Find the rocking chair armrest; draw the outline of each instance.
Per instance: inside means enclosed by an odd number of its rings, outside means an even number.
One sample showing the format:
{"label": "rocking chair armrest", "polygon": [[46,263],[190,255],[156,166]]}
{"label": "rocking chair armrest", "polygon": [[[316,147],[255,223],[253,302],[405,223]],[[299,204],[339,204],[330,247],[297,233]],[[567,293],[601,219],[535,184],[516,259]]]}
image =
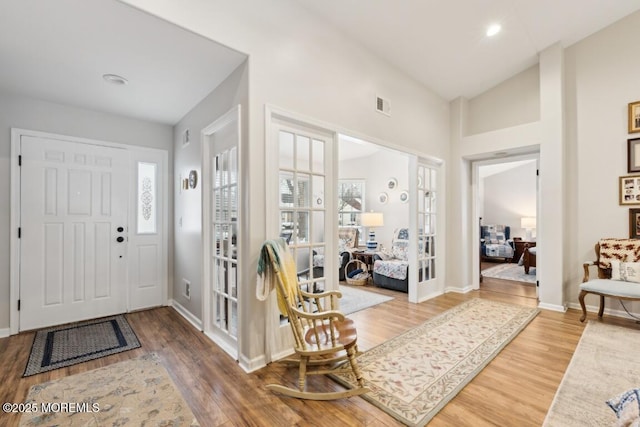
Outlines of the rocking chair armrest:
{"label": "rocking chair armrest", "polygon": [[313,313],[309,313],[298,309],[292,306],[291,309],[298,317],[311,320],[319,320],[332,318],[336,318],[341,321],[345,321],[345,315],[341,312],[337,310],[330,310],[319,312]]}
{"label": "rocking chair armrest", "polygon": [[583,283],[588,281],[589,279],[589,267],[598,265],[596,261],[590,261],[588,262],[584,262],[583,264],[584,274],[583,279]]}
{"label": "rocking chair armrest", "polygon": [[301,290],[300,291],[300,292],[303,297],[310,298],[321,298],[328,297],[334,295],[338,297],[336,298],[341,298],[343,294],[339,291],[332,290],[328,291],[325,291],[317,293],[311,293]]}

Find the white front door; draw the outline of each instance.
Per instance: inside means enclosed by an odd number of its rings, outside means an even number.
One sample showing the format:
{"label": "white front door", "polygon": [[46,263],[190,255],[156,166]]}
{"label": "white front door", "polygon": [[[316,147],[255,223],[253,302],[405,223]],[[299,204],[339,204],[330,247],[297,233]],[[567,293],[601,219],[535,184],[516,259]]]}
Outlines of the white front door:
{"label": "white front door", "polygon": [[20,266],[20,331],[114,314],[126,311],[128,203],[129,197],[129,154],[125,149],[67,141],[60,139],[22,135],[20,142],[22,165],[20,171],[20,205],[21,225]]}

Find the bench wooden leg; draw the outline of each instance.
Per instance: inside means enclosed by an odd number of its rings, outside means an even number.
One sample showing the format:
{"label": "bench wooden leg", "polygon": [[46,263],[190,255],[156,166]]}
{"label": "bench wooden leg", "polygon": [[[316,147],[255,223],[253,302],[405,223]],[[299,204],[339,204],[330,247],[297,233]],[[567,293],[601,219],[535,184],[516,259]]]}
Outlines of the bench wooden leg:
{"label": "bench wooden leg", "polygon": [[602,295],[600,295],[600,305],[598,315],[599,318],[602,318],[604,309],[604,303],[605,297]]}
{"label": "bench wooden leg", "polygon": [[580,292],[579,298],[579,302],[582,309],[582,315],[580,318],[580,322],[584,322],[586,318],[587,314],[586,308],[584,300],[585,296],[589,293],[584,290]]}

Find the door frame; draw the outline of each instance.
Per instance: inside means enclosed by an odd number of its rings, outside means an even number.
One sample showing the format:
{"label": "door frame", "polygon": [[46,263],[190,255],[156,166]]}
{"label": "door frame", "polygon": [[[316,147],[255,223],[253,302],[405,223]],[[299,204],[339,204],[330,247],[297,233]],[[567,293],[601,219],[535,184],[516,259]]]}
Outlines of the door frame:
{"label": "door frame", "polygon": [[[480,202],[479,197],[479,168],[483,166],[507,163],[524,160],[535,160],[537,170],[540,169],[540,151],[534,151],[529,153],[509,155],[497,158],[495,157],[490,157],[474,159],[470,162],[471,172],[471,223],[471,234],[474,238],[472,247],[475,248],[472,252],[471,261],[473,265],[471,279],[471,290],[480,290],[480,272],[478,267],[480,264],[480,252],[478,248],[480,236],[479,213],[478,203]],[[536,176],[536,215],[540,219],[540,199],[539,176]],[[537,278],[536,285],[536,297],[539,293],[539,281]],[[541,246],[540,242],[536,241],[536,246]],[[537,237],[541,235],[538,232]]]}
{"label": "door frame", "polygon": [[[21,137],[26,136],[54,139],[59,139],[71,142],[124,149],[130,152],[136,151],[141,152],[148,150],[163,153],[162,168],[164,173],[159,182],[163,192],[163,204],[157,208],[162,210],[163,220],[162,224],[163,242],[162,258],[166,260],[166,267],[162,285],[163,305],[167,305],[168,297],[168,221],[169,206],[168,197],[168,151],[160,149],[111,142],[88,138],[77,137],[41,131],[37,131],[18,128],[11,128],[10,177],[10,227],[9,274],[10,278],[9,295],[10,309],[9,330],[10,336],[19,333],[19,318],[18,301],[20,297],[20,240],[18,234],[18,229],[21,223],[20,200],[21,192],[21,178],[19,161]],[[130,309],[130,301],[128,282],[124,288],[127,313]],[[131,227],[132,209],[127,212],[127,218]]]}

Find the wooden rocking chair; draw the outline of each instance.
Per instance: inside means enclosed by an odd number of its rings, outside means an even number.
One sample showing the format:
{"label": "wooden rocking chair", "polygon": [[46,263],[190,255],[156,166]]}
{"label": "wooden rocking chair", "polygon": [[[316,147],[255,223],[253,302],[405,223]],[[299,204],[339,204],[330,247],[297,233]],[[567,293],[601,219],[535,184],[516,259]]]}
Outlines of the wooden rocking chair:
{"label": "wooden rocking chair", "polygon": [[[318,293],[309,293],[301,290],[296,278],[285,279],[287,267],[281,265],[283,258],[282,254],[276,254],[277,248],[269,241],[263,247],[270,261],[268,267],[277,279],[276,281],[280,310],[286,305],[286,313],[295,339],[294,348],[296,355],[300,358],[287,358],[281,362],[299,365],[299,389],[295,389],[278,384],[267,384],[268,389],[291,397],[315,400],[330,400],[360,395],[369,391],[364,385],[364,380],[356,362],[357,350],[357,335],[354,322],[337,310],[337,300],[342,294],[338,291],[329,291]],[[359,387],[337,392],[314,392],[306,391],[306,376],[311,375],[322,375],[346,371],[354,372]],[[288,253],[286,242],[282,241],[279,245]],[[340,367],[339,363],[349,361]],[[289,290],[287,284],[292,284]]]}

